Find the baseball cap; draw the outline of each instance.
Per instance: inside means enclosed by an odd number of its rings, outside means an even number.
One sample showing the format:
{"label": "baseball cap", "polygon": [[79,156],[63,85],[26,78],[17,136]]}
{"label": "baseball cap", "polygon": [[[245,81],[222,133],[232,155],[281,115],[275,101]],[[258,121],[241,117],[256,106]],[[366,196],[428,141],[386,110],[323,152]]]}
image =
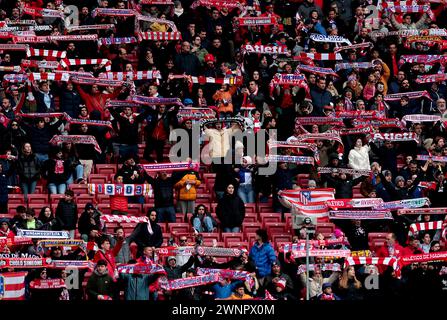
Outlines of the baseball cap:
{"label": "baseball cap", "polygon": [[215,62],[215,57],[211,54],[206,54],[204,57],[205,62],[209,62],[210,61]]}

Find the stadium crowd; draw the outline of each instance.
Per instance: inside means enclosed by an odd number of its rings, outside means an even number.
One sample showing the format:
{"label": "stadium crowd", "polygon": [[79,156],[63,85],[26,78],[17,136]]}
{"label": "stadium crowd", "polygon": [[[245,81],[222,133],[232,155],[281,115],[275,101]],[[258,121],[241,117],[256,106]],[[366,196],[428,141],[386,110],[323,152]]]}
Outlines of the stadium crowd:
{"label": "stadium crowd", "polygon": [[[199,300],[232,299],[304,300],[307,294],[311,300],[370,300],[439,295],[447,290],[446,211],[447,116],[445,70],[447,60],[446,1],[397,2],[352,0],[249,0],[236,2],[219,0],[0,0],[0,95],[2,100],[0,114],[0,295],[1,299],[60,300]],[[309,275],[306,271],[306,233],[311,230]],[[19,276],[21,286],[11,289],[7,281]],[[296,217],[310,217],[312,224],[296,224]],[[273,162],[278,168],[269,174],[262,173]]]}

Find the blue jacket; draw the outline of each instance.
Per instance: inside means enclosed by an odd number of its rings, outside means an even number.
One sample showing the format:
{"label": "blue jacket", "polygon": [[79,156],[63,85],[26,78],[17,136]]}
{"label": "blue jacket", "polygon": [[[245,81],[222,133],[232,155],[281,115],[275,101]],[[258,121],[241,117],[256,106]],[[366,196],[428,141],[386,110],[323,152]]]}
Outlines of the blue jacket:
{"label": "blue jacket", "polygon": [[214,298],[220,299],[224,299],[230,297],[237,285],[238,285],[243,281],[238,280],[238,281],[233,282],[224,286],[223,287],[220,283],[216,283],[215,285],[211,286],[215,293]]}
{"label": "blue jacket", "polygon": [[264,277],[271,274],[271,269],[272,263],[277,260],[273,247],[270,243],[263,243],[260,248],[256,242],[250,250],[249,256],[251,257],[256,267],[258,276],[260,277]]}

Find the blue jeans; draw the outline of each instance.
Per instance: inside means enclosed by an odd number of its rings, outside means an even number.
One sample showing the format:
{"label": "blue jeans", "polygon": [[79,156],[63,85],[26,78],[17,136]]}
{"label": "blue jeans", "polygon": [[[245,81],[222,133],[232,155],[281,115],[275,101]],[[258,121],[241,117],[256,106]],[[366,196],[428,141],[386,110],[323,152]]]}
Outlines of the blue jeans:
{"label": "blue jeans", "polygon": [[[80,164],[75,167],[74,172],[75,174],[72,173],[69,178],[66,182],[67,185],[74,183],[76,181],[76,183],[78,179],[82,179],[83,177],[84,168],[82,164]],[[74,179],[74,175],[76,178],[76,180],[75,181]]]}
{"label": "blue jeans", "polygon": [[36,153],[35,154],[35,155],[37,159],[40,164],[43,164],[43,162],[49,159],[48,154]]}
{"label": "blue jeans", "polygon": [[54,183],[50,183],[49,182],[48,187],[50,194],[64,194],[66,190],[66,184],[64,183],[55,185],[57,184]]}
{"label": "blue jeans", "polygon": [[240,186],[239,184],[238,193],[239,197],[243,200],[244,203],[255,203],[255,194],[253,189],[252,184],[241,184]]}
{"label": "blue jeans", "polygon": [[225,227],[223,230],[223,232],[228,233],[236,233],[240,232],[240,228],[239,227],[235,227],[229,228],[230,227]]}
{"label": "blue jeans", "polygon": [[157,215],[160,222],[175,222],[176,220],[175,210],[173,206],[169,206],[171,207],[156,208]]}
{"label": "blue jeans", "polygon": [[[200,233],[203,232],[212,232],[212,231],[214,228],[212,220],[209,216],[205,216],[202,224],[202,221],[197,217],[193,219],[193,226],[195,230]],[[203,225],[204,227],[204,228],[202,227]]]}
{"label": "blue jeans", "polygon": [[24,195],[30,194],[34,193],[35,189],[36,189],[37,181],[33,181],[29,183],[20,183],[20,186]]}

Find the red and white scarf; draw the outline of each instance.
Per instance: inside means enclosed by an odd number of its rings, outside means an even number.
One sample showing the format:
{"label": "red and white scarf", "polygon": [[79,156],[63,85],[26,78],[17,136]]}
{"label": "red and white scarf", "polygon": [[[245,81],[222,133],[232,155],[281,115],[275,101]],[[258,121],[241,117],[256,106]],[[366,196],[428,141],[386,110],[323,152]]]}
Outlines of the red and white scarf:
{"label": "red and white scarf", "polygon": [[362,119],[379,118],[385,118],[385,117],[384,113],[376,110],[369,111],[363,110],[365,111],[358,111],[354,110],[352,111],[346,111],[336,112],[335,117],[340,118],[347,119],[364,118]]}
{"label": "red and white scarf", "polygon": [[261,45],[255,44],[257,45],[246,44],[248,45],[243,45],[241,48],[241,52],[245,54],[246,53],[267,54],[277,55],[286,54],[288,53],[287,48],[287,46],[277,46]]}
{"label": "red and white scarf", "polygon": [[355,127],[362,126],[370,126],[382,128],[393,128],[395,127],[400,128],[404,128],[403,123],[397,118],[374,118],[372,119],[355,119],[351,122]]}
{"label": "red and white scarf", "polygon": [[426,75],[419,75],[415,81],[418,83],[426,83],[441,82],[447,80],[447,74],[430,74]]}
{"label": "red and white scarf", "polygon": [[113,184],[88,184],[88,194],[101,194],[113,196],[119,195],[122,196],[152,196],[152,189],[150,184]]}
{"label": "red and white scarf", "polygon": [[70,33],[71,32],[79,31],[92,30],[112,30],[116,27],[115,26],[114,24],[98,24],[94,25],[82,25],[74,26],[76,25],[70,26],[69,26],[66,28],[66,32]]}
{"label": "red and white scarf", "polygon": [[126,223],[142,223],[147,222],[150,220],[146,217],[138,216],[132,216],[114,215],[110,215],[104,214],[100,216],[100,219],[106,223],[118,222],[119,223],[125,222]]}
{"label": "red and white scarf", "polygon": [[297,68],[297,70],[309,72],[314,74],[325,75],[329,75],[337,77],[339,76],[330,68],[325,68],[312,66],[306,65],[298,65]]}
{"label": "red and white scarf", "polygon": [[402,266],[417,262],[421,262],[438,261],[446,261],[447,259],[447,251],[437,251],[439,252],[434,252],[421,254],[417,254],[405,256],[400,257],[400,261],[399,261]]}
{"label": "red and white scarf", "polygon": [[441,220],[437,221],[424,222],[414,223],[410,225],[408,234],[409,236],[413,235],[417,232],[429,230],[434,230],[443,229],[445,225],[445,222]]}
{"label": "red and white scarf", "polygon": [[[348,250],[339,249],[335,249],[333,250],[309,250],[309,256],[312,257],[340,257],[345,258],[350,257],[352,251]],[[306,257],[306,250],[302,250],[304,251],[292,251],[294,258],[301,258]]]}
{"label": "red and white scarf", "polygon": [[339,36],[335,36],[333,35],[329,36],[320,34],[316,34],[314,33],[310,35],[310,39],[316,42],[333,43],[345,43],[349,45],[351,45],[351,42],[347,39],[343,37]]}
{"label": "red and white scarf", "polygon": [[371,170],[367,169],[359,169],[341,168],[321,167],[319,167],[318,169],[317,167],[318,173],[323,174],[339,173],[340,174],[342,173],[352,175],[363,175],[368,176],[371,174]]}
{"label": "red and white scarf", "polygon": [[399,209],[397,212],[398,215],[428,215],[445,215],[447,211],[447,207],[442,207],[444,208],[419,208],[403,209]]}
{"label": "red and white scarf", "polygon": [[130,9],[122,9],[102,8],[95,8],[91,13],[92,17],[101,16],[111,16],[128,17],[136,15],[138,13],[134,10]]}
{"label": "red and white scarf", "polygon": [[[345,237],[341,237],[337,239],[314,240],[309,240],[308,242],[309,246],[311,246],[317,248],[338,245],[348,245],[349,243]],[[296,243],[289,243],[281,244],[279,251],[284,253],[285,254],[292,251],[301,250],[305,250],[306,240],[298,240],[298,242]]]}
{"label": "red and white scarf", "polygon": [[5,51],[27,51],[28,47],[27,45],[21,44],[0,44],[0,50]]}
{"label": "red and white scarf", "polygon": [[277,23],[276,19],[273,15],[269,17],[240,17],[238,18],[238,22],[240,27],[257,26],[261,26],[274,25]]}
{"label": "red and white scarf", "polygon": [[418,114],[414,114],[410,115],[406,115],[401,119],[405,126],[407,121],[416,123],[425,122],[436,122],[441,120],[441,116],[433,115]]}
{"label": "red and white scarf", "polygon": [[33,242],[31,238],[25,237],[19,237],[15,236],[14,238],[4,237],[0,237],[0,247],[8,246],[20,245],[29,244],[33,244]]}
{"label": "red and white scarf", "polygon": [[31,289],[35,289],[33,290],[40,289],[53,289],[66,288],[65,281],[62,279],[36,279],[31,281],[29,285]]}
{"label": "red and white scarf", "polygon": [[359,43],[351,45],[338,47],[334,48],[334,52],[336,52],[336,53],[340,51],[357,49],[362,48],[368,48],[374,45],[370,42],[361,42],[363,43]]}
{"label": "red and white scarf", "polygon": [[54,112],[56,113],[25,113],[20,115],[21,117],[26,118],[46,118],[44,117],[53,118],[58,118],[64,115],[66,115],[66,113],[58,112]]}
{"label": "red and white scarf", "polygon": [[163,266],[153,263],[149,263],[151,264],[133,264],[121,265],[117,266],[117,269],[118,273],[129,274],[139,274],[154,275],[152,274],[166,275],[166,272]]}
{"label": "red and white scarf", "polygon": [[447,162],[447,157],[441,156],[437,156],[421,155],[417,155],[416,161],[417,160],[422,161],[426,161],[431,160],[435,162]]}
{"label": "red and white scarf", "polygon": [[153,71],[144,71],[122,72],[105,72],[99,74],[98,77],[102,79],[114,80],[118,80],[122,81],[127,80],[142,80],[161,79],[161,76],[160,71],[156,70],[151,70]]}
{"label": "red and white scarf", "polygon": [[297,142],[277,141],[269,141],[268,144],[269,148],[298,148],[307,149],[313,152],[314,154],[315,159],[319,164],[319,158],[318,149],[315,143]]}
{"label": "red and white scarf", "polygon": [[98,39],[98,35],[96,34],[92,34],[90,35],[67,35],[45,36],[14,36],[13,38],[13,42],[16,43],[47,43],[51,41],[97,41]]}
{"label": "red and white scarf", "polygon": [[36,56],[46,57],[61,58],[65,58],[66,56],[66,51],[49,50],[43,49],[39,49],[29,48],[26,52],[27,57]]}
{"label": "red and white scarf", "polygon": [[362,199],[341,199],[329,200],[327,201],[327,205],[332,208],[355,208],[374,207],[383,203],[383,199],[381,198],[364,198]]}
{"label": "red and white scarf", "polygon": [[64,13],[58,10],[47,9],[45,8],[30,7],[24,6],[21,11],[25,14],[30,15],[34,17],[41,17],[58,18],[62,18],[62,20],[65,16]]}
{"label": "red and white scarf", "polygon": [[108,46],[109,45],[114,45],[129,44],[133,44],[138,42],[137,38],[135,37],[120,37],[118,38],[112,37],[110,38],[102,38],[98,39],[98,46],[104,45]]}
{"label": "red and white scarf", "polygon": [[314,159],[313,157],[303,156],[296,156],[276,155],[269,155],[266,159],[267,161],[272,162],[284,162],[297,164],[302,165],[308,164],[310,165],[314,165]]}
{"label": "red and white scarf", "polygon": [[403,97],[407,97],[410,99],[417,99],[422,97],[426,97],[427,99],[432,100],[429,93],[425,90],[423,91],[418,91],[401,93],[393,94],[389,94],[384,97],[384,100],[387,101],[398,101]]}
{"label": "red and white scarf", "polygon": [[398,259],[391,257],[347,257],[345,260],[345,267],[347,266],[358,265],[385,265],[393,267],[394,270],[398,270],[399,266]]}
{"label": "red and white scarf", "polygon": [[46,80],[57,81],[61,81],[68,82],[70,79],[70,75],[66,73],[29,73],[27,76],[29,81],[41,81]]}
{"label": "red and white scarf", "polygon": [[341,128],[337,129],[337,130],[341,137],[342,136],[351,135],[355,135],[364,134],[369,135],[374,131],[372,127],[373,126],[360,126],[356,128]]}
{"label": "red and white scarf", "polygon": [[390,211],[374,210],[333,210],[329,212],[329,219],[338,219],[359,220],[380,220],[384,219],[388,220],[393,218]]}
{"label": "red and white scarf", "polygon": [[375,133],[372,137],[373,140],[381,140],[400,141],[414,141],[419,142],[419,137],[416,133],[412,132],[402,132],[400,133]]}
{"label": "red and white scarf", "polygon": [[337,63],[335,66],[335,71],[337,72],[341,70],[348,69],[368,69],[373,68],[373,64],[370,62],[354,62],[352,63]]}
{"label": "red and white scarf", "polygon": [[146,164],[142,164],[141,166],[145,171],[149,173],[151,172],[170,171],[184,171],[189,170],[198,171],[200,166],[201,165],[197,162],[179,162],[175,163],[168,163]]}
{"label": "red and white scarf", "polygon": [[236,248],[211,247],[199,246],[195,249],[199,255],[205,256],[210,255],[208,256],[229,257],[239,257],[241,254],[241,250]]}
{"label": "red and white scarf", "polygon": [[[328,61],[343,60],[343,59],[340,53],[309,53],[301,52],[298,60],[304,58],[308,58],[313,60],[324,61]],[[295,56],[294,59],[295,61]]]}
{"label": "red and white scarf", "polygon": [[431,65],[441,61],[445,63],[445,60],[443,56],[439,55],[402,55],[398,63],[399,67],[405,63],[420,63],[429,64]]}
{"label": "red and white scarf", "polygon": [[[313,271],[317,270],[326,271],[339,272],[341,271],[341,267],[340,264],[336,263],[332,263],[330,264],[309,264],[309,271]],[[306,265],[304,264],[305,265],[300,265],[297,270],[297,275],[304,273],[307,271]]]}
{"label": "red and white scarf", "polygon": [[140,42],[144,40],[153,41],[173,41],[182,40],[182,37],[181,32],[158,32],[155,31],[151,32],[139,32],[138,35],[138,41]]}
{"label": "red and white scarf", "polygon": [[174,290],[179,290],[192,287],[208,285],[219,281],[223,278],[218,274],[210,274],[208,275],[198,276],[178,279],[174,280],[167,281],[167,279],[164,281],[160,278],[159,284],[162,289],[171,291]]}
{"label": "red and white scarf", "polygon": [[96,120],[84,119],[74,119],[66,115],[66,119],[68,123],[80,125],[85,124],[88,126],[93,126],[113,128],[111,122],[109,121]]}
{"label": "red and white scarf", "polygon": [[429,16],[431,20],[436,20],[434,14],[431,9],[429,5],[398,5],[394,6],[388,6],[387,9],[392,12],[395,13],[399,14],[406,13],[427,13]]}
{"label": "red and white scarf", "polygon": [[51,266],[51,258],[1,258],[0,256],[0,269],[3,268],[3,269],[10,268],[18,268],[20,269],[25,268],[32,268],[30,269],[36,268],[47,267]]}
{"label": "red and white scarf", "polygon": [[50,141],[48,142],[51,144],[58,144],[66,142],[70,142],[73,144],[92,144],[97,152],[100,153],[102,152],[100,146],[99,146],[95,137],[91,135],[54,135]]}
{"label": "red and white scarf", "polygon": [[298,125],[315,125],[313,124],[320,125],[329,125],[344,126],[342,119],[338,119],[333,117],[296,117],[295,120],[295,124]]}
{"label": "red and white scarf", "polygon": [[72,76],[71,81],[76,84],[87,85],[88,85],[108,86],[113,87],[122,87],[124,83],[124,81],[112,80],[88,77]]}
{"label": "red and white scarf", "polygon": [[55,61],[47,61],[31,60],[27,60],[23,59],[21,62],[21,67],[24,68],[39,68],[52,69],[56,69],[60,67],[60,66],[59,62]]}
{"label": "red and white scarf", "polygon": [[158,98],[143,96],[137,95],[133,95],[131,101],[137,103],[141,105],[145,105],[149,106],[156,105],[182,105],[182,104],[179,98]]}
{"label": "red and white scarf", "polygon": [[141,104],[133,102],[129,100],[110,100],[106,102],[106,107],[137,107],[141,106]]}
{"label": "red and white scarf", "polygon": [[383,204],[378,205],[376,209],[383,210],[395,210],[407,208],[417,208],[430,205],[430,200],[426,197],[422,198],[406,199],[400,200],[387,202],[381,203]]}
{"label": "red and white scarf", "polygon": [[60,63],[63,68],[67,68],[71,66],[90,65],[104,65],[105,69],[108,71],[112,70],[111,69],[111,61],[107,59],[64,59],[60,61]]}

